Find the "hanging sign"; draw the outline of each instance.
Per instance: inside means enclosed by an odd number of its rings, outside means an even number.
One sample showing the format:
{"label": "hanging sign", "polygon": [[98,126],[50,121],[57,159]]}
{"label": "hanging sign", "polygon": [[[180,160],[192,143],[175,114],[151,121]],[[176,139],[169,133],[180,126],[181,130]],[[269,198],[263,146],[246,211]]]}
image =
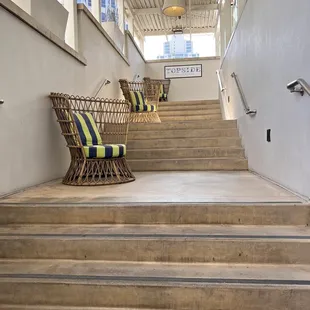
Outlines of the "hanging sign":
{"label": "hanging sign", "polygon": [[165,66],[164,69],[164,73],[165,79],[169,79],[186,78],[202,77],[202,65],[200,64],[195,64],[193,65],[179,65]]}

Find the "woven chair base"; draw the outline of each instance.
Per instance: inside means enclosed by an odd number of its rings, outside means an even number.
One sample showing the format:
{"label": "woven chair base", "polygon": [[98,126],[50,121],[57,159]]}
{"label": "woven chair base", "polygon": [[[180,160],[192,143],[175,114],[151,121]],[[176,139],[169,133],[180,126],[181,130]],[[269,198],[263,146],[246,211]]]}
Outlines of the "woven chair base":
{"label": "woven chair base", "polygon": [[66,185],[83,186],[108,185],[124,183],[131,182],[135,180],[135,178],[131,171],[131,170],[127,163],[126,159],[123,156],[122,158],[102,159],[87,159],[86,161],[80,160],[72,160],[69,168],[64,178],[62,183]]}
{"label": "woven chair base", "polygon": [[146,112],[140,113],[136,112],[132,112],[130,115],[130,122],[133,123],[161,123],[161,121],[157,112]]}

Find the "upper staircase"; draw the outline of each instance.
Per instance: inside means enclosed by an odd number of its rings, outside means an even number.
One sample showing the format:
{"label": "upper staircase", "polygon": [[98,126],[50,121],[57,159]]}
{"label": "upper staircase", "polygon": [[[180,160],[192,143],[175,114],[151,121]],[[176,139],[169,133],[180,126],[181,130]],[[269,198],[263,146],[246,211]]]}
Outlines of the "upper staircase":
{"label": "upper staircase", "polygon": [[236,121],[232,120],[222,120],[219,101],[211,100],[209,101],[167,102],[161,103],[159,113],[162,123],[149,124],[143,123],[131,124],[129,129],[128,144],[128,152],[127,157],[130,165],[134,171],[195,170],[248,170],[247,161],[245,157],[238,131]]}
{"label": "upper staircase", "polygon": [[220,120],[222,119],[219,101],[217,100],[202,100],[198,101],[191,101],[169,102],[161,102],[159,110],[159,115],[162,122],[177,121],[182,121],[205,120]]}

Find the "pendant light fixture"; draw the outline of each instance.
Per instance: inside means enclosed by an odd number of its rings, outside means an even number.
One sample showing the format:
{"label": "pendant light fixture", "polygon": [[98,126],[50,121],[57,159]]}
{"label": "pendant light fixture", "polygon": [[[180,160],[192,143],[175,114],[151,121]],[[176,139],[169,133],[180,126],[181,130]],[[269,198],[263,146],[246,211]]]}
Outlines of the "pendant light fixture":
{"label": "pendant light fixture", "polygon": [[164,1],[163,10],[163,14],[170,17],[178,17],[184,15],[186,12],[185,0],[166,0]]}

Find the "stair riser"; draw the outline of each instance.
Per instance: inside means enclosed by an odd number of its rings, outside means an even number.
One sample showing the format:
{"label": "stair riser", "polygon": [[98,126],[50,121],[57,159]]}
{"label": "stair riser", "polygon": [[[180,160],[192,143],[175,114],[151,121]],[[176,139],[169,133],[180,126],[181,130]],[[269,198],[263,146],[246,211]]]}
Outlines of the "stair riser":
{"label": "stair riser", "polygon": [[171,160],[167,159],[155,160],[128,160],[129,165],[133,171],[215,171],[219,170],[228,171],[240,171],[247,170],[248,168],[247,160],[243,159],[231,159],[229,158],[220,160],[215,158],[216,159],[199,159],[195,160],[191,159],[179,159]]}
{"label": "stair riser", "polygon": [[[239,137],[237,129],[197,129],[195,130],[180,130],[158,131],[145,132],[141,131],[129,132],[128,139],[129,141],[140,140],[162,139],[185,138],[200,138],[205,137],[203,138],[218,137]],[[193,148],[193,143],[192,146]]]}
{"label": "stair riser", "polygon": [[24,238],[21,236],[17,239],[1,237],[0,242],[0,258],[21,259],[60,259],[126,261],[170,262],[203,263],[256,263],[260,264],[264,263],[277,264],[310,264],[310,242],[286,240],[252,239],[210,239],[206,238],[192,239],[187,237],[179,238],[124,238],[120,237],[102,238],[63,238],[59,237],[47,238]]}
{"label": "stair riser", "polygon": [[167,106],[180,106],[187,105],[185,106],[192,105],[209,105],[220,104],[219,100],[197,100],[193,101],[174,101],[160,102],[160,105]]}
{"label": "stair riser", "polygon": [[186,149],[182,149],[160,150],[132,150],[127,152],[127,159],[162,159],[185,158],[199,158],[220,157],[237,157],[244,158],[244,153],[243,149],[232,149],[234,148],[228,149],[199,149],[195,150],[190,148]]}
{"label": "stair riser", "polygon": [[194,138],[190,139],[181,139],[147,140],[142,140],[128,141],[127,145],[128,149],[145,149],[152,148],[150,149],[158,148],[162,149],[167,148],[179,148],[181,144],[183,148],[189,148],[195,145],[195,147],[241,147],[241,141],[239,137],[234,137],[229,138],[221,137],[223,138],[197,139]]}
{"label": "stair riser", "polygon": [[184,122],[162,123],[131,123],[129,126],[129,131],[151,131],[155,130],[156,131],[160,130],[183,129],[215,129],[232,128],[236,129],[237,127],[237,122],[233,120],[228,120],[230,121],[224,120],[220,120],[216,121],[211,121],[207,122],[203,121],[189,122]]}
{"label": "stair riser", "polygon": [[185,116],[161,116],[160,118],[162,122],[169,121],[184,121],[203,120],[222,120],[222,116],[219,114],[216,114],[212,115],[203,115]]}
{"label": "stair riser", "polygon": [[19,282],[15,281],[7,282],[2,281],[0,284],[0,302],[4,303],[65,305],[70,306],[74,305],[87,307],[88,306],[101,307],[99,306],[112,307],[126,307],[149,308],[166,308],[178,310],[212,310],[219,309],[223,310],[242,309],[248,310],[279,309],[286,309],[295,310],[308,309],[310,302],[310,298],[309,289],[286,286],[273,287],[259,286],[252,286],[246,287],[238,285],[216,285],[212,284],[203,286],[179,285],[170,286],[154,285],[147,284],[143,285],[127,285],[123,284],[115,285],[110,284],[100,285],[85,282],[83,283],[75,283],[72,281],[63,281],[59,283],[46,283],[42,280],[35,283],[24,281]]}
{"label": "stair riser", "polygon": [[181,116],[205,115],[221,115],[221,113],[220,109],[199,110],[196,110],[192,109],[194,110],[182,111],[177,110],[171,111],[165,111],[159,110],[159,115],[160,117],[171,116]]}
{"label": "stair riser", "polygon": [[160,104],[159,106],[159,110],[160,112],[165,111],[178,111],[197,110],[211,110],[216,109],[220,111],[220,105],[218,104],[198,104],[180,105],[170,105]]}
{"label": "stair riser", "polygon": [[148,205],[150,204],[134,204],[126,206],[117,205],[103,206],[98,205],[92,206],[72,206],[68,205],[60,206],[37,206],[28,205],[0,207],[0,224],[93,224],[210,224],[253,225],[306,225],[310,224],[310,207],[306,206],[293,204],[280,207],[272,204],[264,206],[247,205],[199,204],[188,204],[177,205],[177,204],[168,206],[164,204]]}
{"label": "stair riser", "polygon": [[0,305],[0,309],[3,310],[170,310],[168,309],[157,309],[133,308],[127,309],[129,308],[121,308],[101,307],[82,307],[68,306],[70,307],[64,306],[66,307],[60,306],[45,306],[47,305],[42,306],[34,305],[30,306],[20,305],[11,305],[5,304],[7,305]]}

